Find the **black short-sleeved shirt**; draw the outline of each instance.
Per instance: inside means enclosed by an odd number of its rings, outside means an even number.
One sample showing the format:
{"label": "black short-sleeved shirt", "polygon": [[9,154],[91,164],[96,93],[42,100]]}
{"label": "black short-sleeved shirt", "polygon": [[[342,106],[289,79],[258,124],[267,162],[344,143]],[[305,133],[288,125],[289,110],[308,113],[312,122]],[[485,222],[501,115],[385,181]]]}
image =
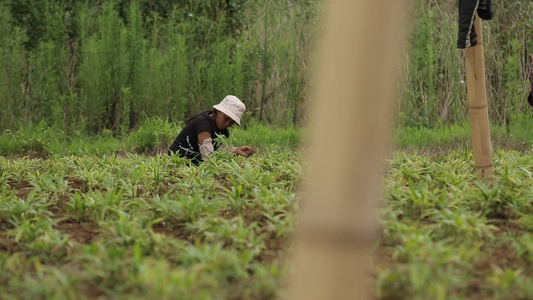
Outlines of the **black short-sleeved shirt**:
{"label": "black short-sleeved shirt", "polygon": [[219,144],[216,140],[217,136],[221,135],[229,138],[229,129],[218,130],[209,115],[209,111],[206,111],[197,116],[186,125],[178,135],[169,149],[169,154],[176,153],[180,156],[190,159],[195,165],[202,161],[201,155],[199,150],[198,137],[198,133],[205,131],[210,133],[213,140],[213,145],[215,150],[219,148]]}

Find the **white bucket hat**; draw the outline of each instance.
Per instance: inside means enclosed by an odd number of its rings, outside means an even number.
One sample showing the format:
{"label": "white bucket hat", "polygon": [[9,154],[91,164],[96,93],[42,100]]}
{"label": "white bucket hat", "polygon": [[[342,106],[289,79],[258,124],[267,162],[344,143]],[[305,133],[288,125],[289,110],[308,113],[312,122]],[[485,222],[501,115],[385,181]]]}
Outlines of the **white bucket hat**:
{"label": "white bucket hat", "polygon": [[231,95],[227,95],[219,104],[212,106],[217,110],[222,112],[232,119],[237,124],[240,126],[240,120],[246,108],[244,104],[235,96]]}

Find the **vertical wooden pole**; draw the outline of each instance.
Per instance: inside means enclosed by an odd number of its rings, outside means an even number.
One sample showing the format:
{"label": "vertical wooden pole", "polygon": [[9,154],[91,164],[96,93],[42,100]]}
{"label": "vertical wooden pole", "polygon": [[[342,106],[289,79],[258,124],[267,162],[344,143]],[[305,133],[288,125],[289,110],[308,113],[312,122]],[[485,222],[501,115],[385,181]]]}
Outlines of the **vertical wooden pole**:
{"label": "vertical wooden pole", "polygon": [[494,167],[493,163],[487,100],[486,93],[484,51],[481,20],[477,14],[474,23],[478,44],[473,47],[465,48],[465,57],[467,84],[467,93],[469,108],[471,136],[475,168],[479,178],[483,179],[492,180]]}
{"label": "vertical wooden pole", "polygon": [[371,272],[370,253],[377,227],[377,215],[376,210],[381,192],[379,187],[385,149],[388,143],[392,109],[395,96],[396,80],[398,73],[399,49],[404,38],[407,0],[386,1],[366,0],[326,0],[326,22],[323,35],[320,40],[321,54],[315,78],[315,87],[310,123],[310,169],[302,202],[302,217],[292,257],[292,272],[289,276],[287,297],[292,300],[357,299],[372,299],[373,290]]}

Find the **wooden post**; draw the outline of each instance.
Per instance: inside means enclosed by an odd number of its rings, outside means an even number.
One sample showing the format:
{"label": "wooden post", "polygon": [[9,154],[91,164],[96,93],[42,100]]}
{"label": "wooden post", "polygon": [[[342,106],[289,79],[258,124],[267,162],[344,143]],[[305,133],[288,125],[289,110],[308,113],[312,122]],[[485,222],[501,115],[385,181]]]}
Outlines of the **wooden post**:
{"label": "wooden post", "polygon": [[467,93],[469,108],[471,136],[475,168],[479,178],[491,181],[494,168],[492,156],[492,151],[488,111],[488,106],[486,96],[485,69],[483,39],[482,34],[482,25],[481,20],[476,12],[475,22],[474,24],[478,43],[476,46],[465,49],[465,57],[467,84]]}
{"label": "wooden post", "polygon": [[381,197],[380,180],[384,166],[384,157],[390,135],[391,114],[395,97],[396,81],[399,71],[399,52],[406,28],[407,0],[381,1],[371,0],[326,0],[326,25],[320,42],[321,54],[315,78],[309,137],[310,147],[309,158],[310,168],[302,201],[302,214],[299,231],[293,248],[291,270],[289,276],[287,297],[292,300],[357,299],[373,299],[372,270],[370,255],[377,227],[377,200]]}

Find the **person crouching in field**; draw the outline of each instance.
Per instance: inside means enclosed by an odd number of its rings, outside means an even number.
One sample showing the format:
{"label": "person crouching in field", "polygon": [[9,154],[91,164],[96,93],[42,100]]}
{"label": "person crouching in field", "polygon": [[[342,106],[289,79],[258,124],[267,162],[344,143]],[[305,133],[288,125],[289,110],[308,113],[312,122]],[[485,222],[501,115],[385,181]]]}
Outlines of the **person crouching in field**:
{"label": "person crouching in field", "polygon": [[[175,154],[190,159],[193,164],[197,165],[218,149],[220,145],[217,141],[218,136],[230,137],[228,128],[235,124],[240,125],[240,120],[245,110],[245,106],[236,96],[228,95],[218,104],[213,106],[214,110],[208,110],[200,113],[190,118],[186,121],[186,125],[178,135],[169,149],[169,155]],[[255,153],[254,149],[248,146],[243,146],[239,147],[233,147],[228,150],[235,154],[247,157]]]}

